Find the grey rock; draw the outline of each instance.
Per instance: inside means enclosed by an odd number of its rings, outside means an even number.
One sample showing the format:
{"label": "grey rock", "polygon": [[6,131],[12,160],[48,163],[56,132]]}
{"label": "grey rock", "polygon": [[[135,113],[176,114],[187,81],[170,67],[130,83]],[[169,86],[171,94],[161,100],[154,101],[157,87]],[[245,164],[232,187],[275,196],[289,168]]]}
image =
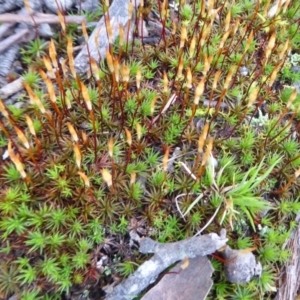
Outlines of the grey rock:
{"label": "grey rock", "polygon": [[239,68],[239,71],[242,76],[247,76],[249,73],[249,69],[247,67],[243,66]]}
{"label": "grey rock", "polygon": [[[76,8],[88,12],[92,12],[98,9],[99,7],[99,1],[97,0],[87,0],[83,1],[82,0],[81,3],[76,4]],[[81,2],[80,1],[76,1],[79,2]]]}
{"label": "grey rock", "polygon": [[244,250],[233,250],[228,245],[222,253],[223,257],[227,261],[224,266],[225,273],[226,279],[232,283],[246,283],[250,281],[254,276],[261,276],[262,270],[261,262],[257,262],[255,257],[252,252],[247,252]]}
{"label": "grey rock", "polygon": [[[296,81],[292,83],[292,87],[294,87],[296,89],[298,94],[300,94],[300,81]],[[291,71],[295,73],[299,73],[300,71],[300,66],[292,66],[291,69]]]}
{"label": "grey rock", "polygon": [[298,94],[300,94],[300,81],[295,81],[297,82],[292,83],[292,87],[294,87],[297,91]]}
{"label": "grey rock", "polygon": [[45,38],[50,38],[54,36],[52,35],[54,35],[52,30],[49,24],[40,24],[38,27],[38,35]]}
{"label": "grey rock", "polygon": [[[89,38],[88,42],[78,54],[75,59],[75,69],[78,74],[82,74],[86,72],[89,68],[90,57],[92,58],[97,62],[102,59],[106,56],[106,51],[109,47],[109,42],[105,25],[105,19],[103,16],[99,21],[93,32]],[[119,34],[119,26],[122,25],[126,30],[129,18],[128,6],[130,2],[129,0],[114,0],[111,5],[109,9],[109,14],[111,22],[112,34],[112,44]],[[129,30],[132,34],[128,34],[130,38],[132,35],[134,24],[136,22],[131,22],[131,26]],[[138,5],[140,0],[135,0],[134,4]]]}
{"label": "grey rock", "polygon": [[58,9],[64,12],[65,11],[69,10],[73,5],[74,4],[74,0],[45,0],[43,1],[44,5],[52,12],[56,14]]}
{"label": "grey rock", "polygon": [[17,102],[13,104],[14,106],[15,107],[19,109],[23,107],[24,107],[25,103],[23,102]]}
{"label": "grey rock", "polygon": [[9,48],[2,54],[0,54],[0,59],[1,63],[0,74],[2,76],[7,76],[9,73],[17,55],[19,52],[19,45],[15,44],[16,45],[13,45]]}
{"label": "grey rock", "polygon": [[170,274],[167,273],[147,294],[143,296],[141,300],[151,300],[155,299],[166,300],[170,299],[183,300],[202,300],[206,299],[207,295],[211,288],[213,284],[211,277],[213,272],[213,269],[209,260],[205,257],[197,257],[189,259],[189,264],[187,268],[181,269],[182,262],[179,263],[169,271]]}
{"label": "grey rock", "polygon": [[4,13],[9,12],[13,10],[18,9],[24,6],[24,1],[22,0],[5,0],[0,2],[0,13]]}
{"label": "grey rock", "polygon": [[300,66],[292,66],[291,69],[291,71],[295,73],[299,73],[300,71]]}

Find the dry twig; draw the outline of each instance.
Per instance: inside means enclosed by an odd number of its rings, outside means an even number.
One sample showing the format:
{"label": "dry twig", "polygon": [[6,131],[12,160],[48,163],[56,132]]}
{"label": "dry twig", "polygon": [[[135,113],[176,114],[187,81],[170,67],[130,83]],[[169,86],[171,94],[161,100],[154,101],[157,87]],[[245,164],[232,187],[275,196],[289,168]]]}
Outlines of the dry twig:
{"label": "dry twig", "polygon": [[156,242],[149,238],[145,238],[140,241],[140,245],[139,252],[146,254],[150,253],[154,253],[151,259],[150,259],[144,263],[127,279],[114,288],[113,292],[106,297],[106,300],[112,300],[116,299],[121,300],[130,299],[130,297],[138,295],[152,283],[156,280],[159,274],[176,262],[188,258],[193,258],[197,256],[205,256],[214,252],[224,246],[227,243],[226,232],[223,228],[219,236],[214,233],[191,238],[172,243],[164,244]]}
{"label": "dry twig", "polygon": [[5,39],[0,42],[0,53],[7,49],[8,48],[12,45],[17,43],[21,43],[22,42],[27,41],[31,38],[29,36],[30,32],[29,29],[26,28],[12,35]]}
{"label": "dry twig", "polygon": [[[49,24],[56,24],[60,23],[59,17],[57,15],[51,14],[47,14],[35,12],[31,15],[21,15],[19,14],[16,19],[16,14],[7,13],[5,14],[1,14],[0,17],[0,22],[5,23],[24,23],[32,25],[37,25],[46,23]],[[64,19],[66,23],[72,23],[81,24],[82,22],[86,22],[86,17],[84,16],[64,16]]]}
{"label": "dry twig", "polygon": [[[297,292],[299,288],[300,284],[299,278],[300,270],[300,227],[298,224],[298,228],[291,234],[290,238],[286,241],[286,246],[291,252],[291,256],[290,261],[286,264],[281,272],[282,274],[279,280],[279,288],[275,300],[292,300],[296,299]],[[299,223],[300,217],[300,213],[295,220]]]}
{"label": "dry twig", "polygon": [[21,77],[16,80],[6,85],[0,89],[0,97],[3,101],[4,100],[8,98],[12,95],[22,90],[23,88],[23,78]]}
{"label": "dry twig", "polygon": [[6,34],[7,36],[7,34],[11,28],[15,26],[13,23],[4,23],[6,24],[2,24],[0,27],[0,38],[4,37]]}

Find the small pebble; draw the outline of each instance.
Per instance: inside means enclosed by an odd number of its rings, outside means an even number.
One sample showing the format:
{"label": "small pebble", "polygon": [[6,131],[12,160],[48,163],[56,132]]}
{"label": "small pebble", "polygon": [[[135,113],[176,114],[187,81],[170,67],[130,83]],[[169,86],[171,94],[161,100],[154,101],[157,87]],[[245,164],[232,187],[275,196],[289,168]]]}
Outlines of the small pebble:
{"label": "small pebble", "polygon": [[56,13],[58,9],[62,11],[66,11],[70,9],[73,6],[74,2],[73,0],[43,0],[44,4],[51,12]]}
{"label": "small pebble", "polygon": [[5,160],[9,157],[8,150],[5,150],[5,151],[2,156],[2,160],[4,161]]}
{"label": "small pebble", "polygon": [[299,73],[300,71],[300,66],[292,66],[291,69],[291,71],[295,73]]}
{"label": "small pebble", "polygon": [[247,76],[249,73],[249,69],[247,67],[243,66],[239,68],[239,71],[242,76]]}
{"label": "small pebble", "polygon": [[223,258],[229,262],[224,264],[224,269],[226,278],[229,282],[234,283],[246,283],[250,281],[254,276],[261,276],[262,270],[262,266],[260,262],[257,262],[255,257],[253,253],[249,251],[245,250],[234,250],[227,246],[225,250],[222,252]]}

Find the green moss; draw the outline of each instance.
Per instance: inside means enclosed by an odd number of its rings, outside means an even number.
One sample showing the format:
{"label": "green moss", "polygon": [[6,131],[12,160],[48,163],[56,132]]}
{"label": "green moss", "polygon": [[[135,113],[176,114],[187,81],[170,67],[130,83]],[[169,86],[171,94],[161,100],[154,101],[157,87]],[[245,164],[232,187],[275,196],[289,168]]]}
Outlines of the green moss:
{"label": "green moss", "polygon": [[[94,78],[72,78],[71,74],[60,71],[51,80],[54,86],[56,102],[50,102],[50,92],[39,75],[39,69],[46,70],[41,58],[49,54],[39,39],[22,50],[24,61],[29,67],[23,78],[36,95],[24,95],[23,100],[30,104],[19,109],[12,106],[1,110],[0,151],[4,154],[10,140],[12,147],[9,157],[0,164],[0,240],[4,246],[2,253],[10,264],[3,263],[0,276],[0,293],[7,296],[21,288],[25,298],[52,297],[62,293],[69,293],[73,285],[83,285],[86,280],[109,281],[118,274],[125,277],[135,271],[137,254],[130,249],[128,234],[130,228],[163,242],[176,241],[195,234],[216,214],[205,232],[218,232],[222,226],[227,229],[231,244],[242,249],[257,246],[256,254],[263,264],[263,273],[260,279],[241,286],[225,282],[221,264],[214,261],[216,282],[211,292],[211,299],[259,299],[271,297],[277,283],[273,265],[279,269],[289,258],[289,252],[281,247],[294,225],[293,219],[299,210],[299,190],[295,172],[300,167],[299,142],[294,132],[297,124],[298,95],[290,107],[286,106],[294,89],[288,86],[300,76],[291,71],[287,53],[279,58],[282,47],[289,37],[294,53],[299,50],[299,35],[296,22],[300,9],[292,3],[285,12],[280,11],[278,17],[264,21],[263,12],[267,1],[257,4],[249,0],[225,5],[213,22],[206,8],[200,17],[202,1],[181,6],[176,34],[161,40],[156,46],[144,45],[136,39],[120,49],[118,40],[113,46],[115,60],[118,56],[120,66],[126,65],[130,71],[129,82],[116,81],[105,60],[98,65],[99,82]],[[93,270],[94,248],[108,256],[108,263],[101,279]],[[58,33],[55,37],[56,50],[62,58],[67,56],[65,35]],[[276,35],[275,45],[266,61],[265,50],[273,33]],[[68,26],[68,33],[74,41],[80,33],[75,26]],[[180,36],[183,26],[187,26],[187,37],[180,48]],[[24,115],[31,117],[35,131],[33,136]],[[275,85],[269,85],[273,70],[278,70]],[[249,74],[243,77],[238,69],[243,66],[249,68]],[[225,26],[233,30],[227,39],[223,39]],[[192,54],[190,50],[192,36],[198,45]],[[188,70],[192,71],[191,88],[187,88]],[[143,75],[138,89],[136,79],[139,69]],[[182,76],[177,77],[179,62],[183,63]],[[203,101],[214,101],[214,107],[204,107]],[[255,89],[259,90],[257,98],[249,104]],[[226,15],[231,10],[231,22],[226,25]],[[200,93],[200,103],[195,105],[195,93]],[[197,86],[204,75],[205,79],[203,89]],[[41,290],[30,289],[41,282]],[[129,253],[132,260],[126,260],[123,253]],[[108,170],[108,177],[103,176],[102,169]],[[102,15],[104,9],[97,11],[97,16]],[[167,15],[166,26],[172,22]],[[203,133],[204,128],[208,129],[206,138]],[[140,229],[135,223],[143,222]],[[37,99],[44,105],[45,113]],[[76,133],[70,131],[70,123]],[[24,135],[30,145],[24,143]]]}

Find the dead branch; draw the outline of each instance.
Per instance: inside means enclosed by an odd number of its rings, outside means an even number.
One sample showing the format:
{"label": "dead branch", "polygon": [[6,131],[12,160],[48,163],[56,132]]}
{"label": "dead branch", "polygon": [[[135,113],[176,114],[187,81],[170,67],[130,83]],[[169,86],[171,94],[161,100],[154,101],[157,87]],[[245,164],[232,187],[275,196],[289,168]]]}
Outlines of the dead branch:
{"label": "dead branch", "polygon": [[[30,15],[18,15],[16,19],[16,14],[7,13],[5,14],[0,14],[0,22],[5,23],[24,23],[32,25],[37,25],[45,23],[50,24],[56,24],[60,23],[60,21],[57,15],[51,14],[47,14],[35,12],[34,14]],[[72,23],[81,24],[82,22],[86,22],[86,17],[84,16],[64,16],[64,19],[66,23]]]}
{"label": "dead branch", "polygon": [[300,227],[299,225],[300,215],[299,213],[296,219],[298,223],[298,229],[294,230],[290,237],[287,241],[285,247],[291,251],[291,257],[289,262],[285,264],[281,272],[282,276],[281,274],[279,281],[279,288],[275,300],[292,300],[296,299],[297,294],[300,284],[299,278],[300,270]]}
{"label": "dead branch", "polygon": [[15,26],[15,24],[9,23],[4,23],[6,24],[2,24],[0,27],[0,38],[4,37],[5,35],[6,37],[8,32],[9,34],[10,29]]}
{"label": "dead branch", "polygon": [[121,300],[130,299],[130,297],[138,295],[152,283],[154,283],[160,273],[176,262],[184,259],[185,258],[193,258],[197,256],[205,256],[214,252],[224,246],[228,240],[226,237],[226,230],[222,229],[220,236],[214,233],[195,237],[173,243],[165,244],[156,242],[150,238],[145,238],[140,241],[140,245],[139,252],[145,254],[154,253],[151,259],[142,264],[128,279],[124,281],[114,288],[113,292],[106,297],[106,300],[112,300],[116,299]]}
{"label": "dead branch", "polygon": [[29,40],[29,36],[28,36],[30,32],[28,28],[21,30],[18,32],[5,39],[0,42],[0,53],[7,49],[8,48],[12,45],[18,43],[24,42]]}
{"label": "dead branch", "polygon": [[4,100],[8,98],[12,95],[22,90],[23,88],[23,78],[21,77],[16,80],[6,85],[0,89],[0,97],[3,101]]}
{"label": "dead branch", "polygon": [[2,54],[0,54],[0,63],[1,61],[0,75],[5,77],[6,76],[8,75],[15,60],[15,59],[19,52],[20,46],[16,43],[11,46]]}

